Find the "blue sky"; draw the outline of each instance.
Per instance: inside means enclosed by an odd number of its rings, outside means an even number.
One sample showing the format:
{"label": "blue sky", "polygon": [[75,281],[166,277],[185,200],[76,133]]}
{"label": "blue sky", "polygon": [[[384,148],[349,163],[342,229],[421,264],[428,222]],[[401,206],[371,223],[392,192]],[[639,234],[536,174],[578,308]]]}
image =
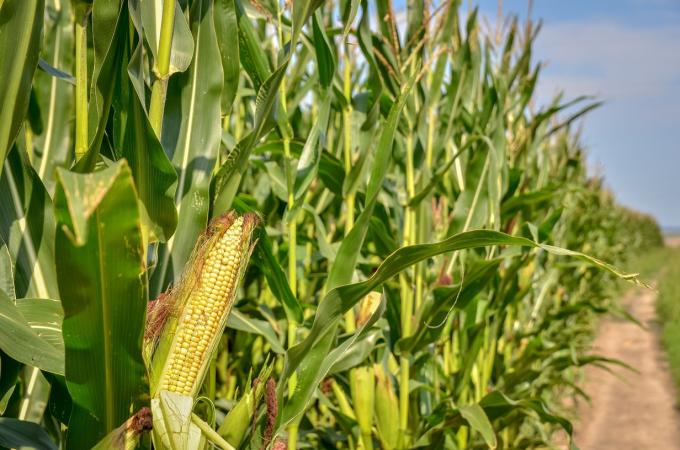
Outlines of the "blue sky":
{"label": "blue sky", "polygon": [[[583,121],[583,142],[588,150],[589,162],[594,173],[602,173],[621,203],[654,215],[663,226],[680,226],[680,89],[680,0],[534,0],[532,17],[543,19],[543,27],[537,42],[536,56],[547,63],[539,87],[539,98],[545,101],[562,89],[569,98],[587,93],[605,101],[605,105],[593,112]],[[504,0],[504,14],[519,14],[521,18],[526,17],[527,0]],[[498,0],[478,0],[480,8],[491,22],[495,22]]]}

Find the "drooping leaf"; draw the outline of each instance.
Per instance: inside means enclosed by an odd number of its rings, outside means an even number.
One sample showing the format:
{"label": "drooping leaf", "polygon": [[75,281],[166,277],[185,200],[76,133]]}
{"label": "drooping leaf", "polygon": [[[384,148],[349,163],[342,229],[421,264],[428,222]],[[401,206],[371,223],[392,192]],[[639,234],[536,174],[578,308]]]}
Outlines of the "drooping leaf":
{"label": "drooping leaf", "polygon": [[329,374],[340,373],[357,366],[365,361],[374,350],[381,336],[381,330],[375,329],[365,333],[358,339],[337,359],[329,370]]}
{"label": "drooping leaf", "polygon": [[563,428],[571,439],[573,432],[573,426],[570,421],[549,411],[542,401],[535,399],[513,400],[506,395],[499,391],[492,391],[483,398],[479,404],[484,410],[489,419],[493,420],[504,415],[511,411],[518,409],[522,409],[531,411],[539,415],[543,421],[550,423],[556,424]]}
{"label": "drooping leaf", "polygon": [[[72,85],[75,86],[76,82],[75,77],[69,73],[63,71],[59,69],[45,60],[39,57],[38,64],[38,68],[45,72],[53,77]],[[61,16],[59,9],[58,16]]]}
{"label": "drooping leaf", "polygon": [[401,248],[388,257],[377,269],[369,279],[361,282],[339,286],[329,291],[319,304],[312,327],[307,337],[301,342],[288,350],[286,358],[286,364],[282,379],[287,380],[298,367],[305,367],[298,374],[299,378],[306,379],[308,383],[300,383],[301,399],[293,397],[295,406],[286,417],[289,421],[302,412],[312,392],[311,381],[305,377],[307,373],[313,374],[320,370],[323,359],[320,355],[329,352],[334,339],[338,324],[343,314],[356,304],[361,298],[404,269],[423,260],[440,254],[457,250],[503,245],[540,248],[554,254],[576,257],[607,271],[621,278],[637,282],[636,274],[626,274],[603,262],[578,252],[536,243],[526,238],[510,236],[504,233],[488,230],[476,230],[457,234],[441,242],[429,244],[422,244]]}
{"label": "drooping leaf", "polygon": [[448,316],[453,313],[454,309],[463,310],[474,300],[476,295],[485,288],[498,269],[502,259],[495,259],[491,260],[485,260],[468,267],[463,276],[461,283],[451,286],[434,287],[432,297],[426,299],[418,313],[419,319],[412,335],[399,340],[396,345],[397,349],[413,353],[421,351],[429,344],[435,342],[444,329],[444,324]]}

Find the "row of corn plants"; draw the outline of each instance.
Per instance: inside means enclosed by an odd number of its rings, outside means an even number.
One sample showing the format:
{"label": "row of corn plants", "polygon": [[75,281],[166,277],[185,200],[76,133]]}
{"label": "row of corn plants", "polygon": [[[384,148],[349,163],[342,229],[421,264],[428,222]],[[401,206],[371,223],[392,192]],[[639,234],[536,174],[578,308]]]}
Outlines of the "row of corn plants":
{"label": "row of corn plants", "polygon": [[0,0],[0,447],[64,448],[273,449],[541,448],[572,429],[564,398],[584,394],[577,386],[582,365],[615,363],[587,348],[596,316],[619,308],[612,297],[616,277],[638,282],[636,276],[618,271],[628,256],[662,244],[655,220],[620,207],[599,178],[589,175],[574,123],[598,104],[586,98],[536,105],[535,89],[543,66],[531,57],[540,26],[509,19],[490,34],[476,10],[461,8],[458,1],[428,2],[275,0]]}

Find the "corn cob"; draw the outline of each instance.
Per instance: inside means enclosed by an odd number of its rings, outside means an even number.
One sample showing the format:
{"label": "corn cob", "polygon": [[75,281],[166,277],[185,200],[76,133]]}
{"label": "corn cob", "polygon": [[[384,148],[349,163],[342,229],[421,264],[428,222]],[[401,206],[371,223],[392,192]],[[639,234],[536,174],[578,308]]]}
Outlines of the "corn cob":
{"label": "corn cob", "polygon": [[239,284],[251,252],[251,235],[257,218],[253,213],[240,216],[231,212],[211,222],[207,233],[198,243],[178,286],[150,310],[147,326],[148,350],[147,359],[151,360],[152,393],[156,396],[163,390],[194,397],[200,388],[212,353],[222,333]]}

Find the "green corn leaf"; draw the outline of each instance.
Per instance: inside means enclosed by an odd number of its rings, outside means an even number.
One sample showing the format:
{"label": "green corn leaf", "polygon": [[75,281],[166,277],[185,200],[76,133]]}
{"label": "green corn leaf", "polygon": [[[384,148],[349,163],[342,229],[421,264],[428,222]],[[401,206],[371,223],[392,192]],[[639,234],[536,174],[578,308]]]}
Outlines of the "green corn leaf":
{"label": "green corn leaf", "polygon": [[[267,285],[276,299],[280,301],[285,311],[287,319],[295,321],[297,323],[301,323],[303,319],[303,312],[300,304],[293,294],[285,274],[273,252],[272,245],[272,241],[265,228],[260,226],[255,230],[255,239],[257,243],[251,256],[253,264],[257,266],[260,271],[262,271],[267,281]],[[241,213],[251,212],[258,213],[255,209],[246,204],[241,198],[236,198],[234,202],[234,209]],[[279,339],[274,339],[277,343]]]}
{"label": "green corn leaf", "polygon": [[313,38],[316,54],[320,85],[324,90],[329,88],[334,76],[337,63],[335,55],[333,54],[332,47],[323,24],[323,19],[319,10],[312,16],[313,32]]}
{"label": "green corn leaf", "polygon": [[209,208],[209,190],[211,174],[218,154],[221,135],[220,102],[223,79],[220,55],[214,23],[212,1],[201,0],[193,3],[189,13],[191,30],[195,40],[193,61],[188,70],[171,78],[168,88],[168,96],[165,108],[162,142],[176,169],[178,178],[175,199],[178,217],[177,231],[159,251],[159,257],[152,283],[152,295],[156,296],[174,280],[178,279],[198,237],[207,224]]}
{"label": "green corn leaf", "polygon": [[[323,359],[319,356],[330,351],[338,324],[343,314],[357,303],[364,296],[404,269],[423,260],[440,254],[457,250],[502,245],[540,248],[554,254],[574,257],[588,262],[621,278],[637,282],[637,275],[619,272],[616,268],[592,257],[581,253],[543,244],[538,244],[526,238],[510,236],[501,232],[482,230],[476,230],[458,234],[438,243],[417,245],[401,248],[388,257],[366,281],[340,286],[329,291],[320,303],[315,315],[315,319],[309,334],[301,343],[288,350],[283,378],[287,379],[299,367],[305,367],[298,372],[301,378],[308,373],[312,374],[320,370]],[[312,380],[308,384],[299,382],[306,389],[305,394],[299,396],[301,400],[294,396],[292,400],[289,414],[284,416],[284,421],[291,420],[303,411],[311,394]]]}
{"label": "green corn leaf", "polygon": [[73,400],[73,407],[68,426],[80,432],[67,435],[67,448],[90,448],[129,418],[130,410],[136,410],[143,404],[144,392],[148,392],[141,350],[147,299],[147,284],[140,218],[131,172],[126,162],[119,162],[104,170],[91,174],[81,175],[58,169],[58,183],[55,204],[59,224],[56,242],[56,257],[60,262],[58,269],[59,291],[63,299],[64,319],[62,328],[66,353],[65,371],[67,386]]}
{"label": "green corn leaf", "polygon": [[497,447],[497,440],[490,422],[489,419],[482,408],[476,404],[466,405],[460,407],[459,409],[461,416],[465,419],[472,429],[480,433],[482,436],[486,444],[489,448],[494,449]]}
{"label": "green corn leaf", "polygon": [[365,362],[375,349],[378,342],[382,335],[382,331],[375,326],[374,329],[364,334],[351,345],[342,356],[338,358],[329,371],[329,374],[344,372]]}
{"label": "green corn leaf", "polygon": [[[331,154],[326,150],[322,150],[320,157],[318,171],[319,178],[330,191],[341,196],[345,178],[345,174],[342,164],[337,157]],[[253,155],[259,155],[270,152],[273,155],[279,156],[283,154],[283,143],[279,140],[269,140],[253,149]],[[290,141],[290,147],[291,155],[295,158],[299,159],[305,144],[298,141]]]}
{"label": "green corn leaf", "polygon": [[233,309],[227,319],[227,327],[244,332],[256,334],[263,336],[271,346],[273,351],[282,355],[285,351],[276,333],[268,322],[250,317],[242,313],[236,309]]}
{"label": "green corn leaf", "polygon": [[17,304],[0,292],[0,349],[15,360],[28,365],[53,373],[64,375],[64,346],[61,336],[61,308],[58,300],[40,299],[20,299]]}
{"label": "green corn leaf", "polygon": [[0,4],[0,14],[4,20],[0,29],[0,106],[0,169],[2,169],[7,154],[10,150],[24,119],[28,107],[31,90],[31,81],[37,65],[40,47],[40,38],[43,26],[44,8],[44,0],[7,0]]}
{"label": "green corn leaf", "polygon": [[117,78],[120,74],[119,63],[125,50],[124,37],[129,27],[126,3],[119,0],[113,0],[108,2],[97,2],[92,5],[92,28],[99,30],[93,36],[93,68],[91,73],[90,90],[88,108],[89,144],[87,153],[73,166],[74,170],[82,173],[93,170],[100,157],[100,152],[106,132],[106,127],[111,109]]}
{"label": "green corn leaf", "polygon": [[30,163],[26,154],[15,146],[8,156],[0,178],[0,235],[10,253],[14,267],[14,284],[17,298],[27,297],[42,298],[59,298],[56,281],[54,251],[55,220],[50,197]]}
{"label": "green corn leaf", "polygon": [[[46,4],[47,13],[41,56],[46,59],[45,64],[38,63],[44,71],[36,71],[33,84],[36,91],[44,124],[43,131],[34,138],[35,152],[31,162],[49,193],[54,193],[56,167],[64,167],[70,165],[72,158],[72,123],[71,118],[74,111],[73,101],[74,89],[64,76],[59,70],[73,72],[73,34],[70,28],[71,11],[70,2],[49,0]],[[44,69],[47,64],[56,71]]]}
{"label": "green corn leaf", "polygon": [[7,246],[4,241],[0,237],[0,291],[6,295],[11,300],[16,300],[16,291],[14,285],[14,267],[11,255]]}
{"label": "green corn leaf", "polygon": [[279,66],[271,73],[262,56],[252,56],[261,54],[262,50],[252,33],[252,26],[244,12],[241,3],[237,2],[241,56],[241,62],[248,72],[258,93],[255,106],[255,116],[253,129],[230,153],[227,159],[216,174],[213,184],[213,201],[214,215],[223,213],[230,208],[247,165],[248,159],[254,147],[274,123],[270,115],[274,109],[278,91],[292,57],[294,48],[297,44],[301,28],[321,2],[307,0],[295,2],[293,6],[293,26],[288,52]]}
{"label": "green corn leaf", "polygon": [[[76,82],[75,77],[69,73],[59,69],[42,58],[39,58],[38,63],[38,68],[55,78],[62,81],[75,86]],[[57,10],[57,15],[59,19],[62,17],[61,10]],[[57,41],[61,40],[58,37],[56,40]]]}
{"label": "green corn leaf", "polygon": [[239,49],[239,33],[236,10],[235,0],[216,0],[214,14],[215,18],[215,25],[221,57],[224,80],[221,99],[222,115],[230,114],[232,106],[238,90],[240,76]]}
{"label": "green corn leaf", "polygon": [[271,69],[266,55],[260,44],[259,40],[251,22],[246,13],[241,0],[234,0],[238,27],[239,49],[239,56],[241,64],[247,73],[255,89],[258,93],[265,80],[271,76]]}
{"label": "green corn leaf", "polygon": [[279,86],[285,74],[286,65],[284,64],[267,78],[258,91],[256,103],[256,113],[253,131],[243,138],[229,154],[226,160],[217,173],[214,178],[212,191],[214,192],[214,210],[213,215],[223,213],[230,208],[243,175],[247,167],[250,154],[256,144],[263,135],[267,131],[274,125],[269,116],[275,103]]}
{"label": "green corn leaf", "polygon": [[479,406],[483,408],[489,419],[493,420],[506,414],[516,409],[522,409],[534,412],[540,416],[543,421],[556,424],[563,428],[571,439],[573,432],[573,426],[570,421],[549,411],[541,400],[534,399],[530,399],[515,401],[499,391],[493,391],[488,394],[479,402]]}
{"label": "green corn leaf", "polygon": [[290,320],[301,323],[303,319],[303,313],[302,308],[298,301],[293,294],[285,274],[274,254],[272,248],[272,243],[264,228],[259,227],[257,233],[257,239],[258,243],[253,252],[252,260],[264,274],[268,285],[273,294],[282,304],[286,313],[286,317]]}
{"label": "green corn leaf", "polygon": [[[373,304],[370,314],[365,322],[348,338],[330,350],[335,337],[333,333],[325,333],[313,348],[309,348],[308,352],[300,362],[296,389],[289,401],[285,403],[282,415],[277,418],[277,426],[280,431],[302,414],[309,405],[314,391],[337,363],[348,357],[356,343],[361,341],[384,312],[386,307],[384,296],[378,296],[378,301]],[[289,359],[292,353],[300,348],[306,341],[290,349],[287,354]],[[284,385],[280,380],[279,387]],[[281,388],[278,394],[281,398]]]}
{"label": "green corn leaf", "polygon": [[323,137],[328,124],[330,108],[330,96],[326,96],[320,107],[319,116],[309,133],[306,141],[299,158],[297,167],[295,171],[294,192],[295,203],[289,207],[288,216],[292,219],[297,212],[304,197],[311,183],[317,176],[322,153]]}
{"label": "green corn leaf", "polygon": [[415,78],[411,78],[404,88],[398,100],[393,104],[382,131],[376,152],[369,182],[366,193],[366,205],[349,234],[342,242],[338,251],[336,259],[329,272],[325,288],[329,290],[350,281],[366,235],[375,204],[383,181],[386,175],[391,157],[393,141],[401,111],[405,104],[407,96],[415,82]]}
{"label": "green corn leaf", "polygon": [[413,353],[421,351],[429,344],[435,342],[444,330],[444,325],[448,317],[455,310],[463,310],[474,300],[476,295],[489,285],[491,279],[496,273],[502,261],[501,259],[494,259],[479,262],[466,270],[463,278],[463,282],[452,286],[444,286],[434,288],[432,297],[427,298],[418,314],[420,320],[417,321],[416,329],[411,336],[400,339],[396,344],[397,350]]}
{"label": "green corn leaf", "polygon": [[42,450],[56,450],[58,448],[50,438],[45,430],[39,425],[35,423],[12,418],[0,417],[0,446],[11,448],[30,447]]}
{"label": "green corn leaf", "polygon": [[[185,72],[192,61],[194,54],[194,42],[190,28],[182,9],[180,2],[176,1],[174,12],[173,36],[170,52],[170,58],[169,75],[179,72]],[[164,0],[145,0],[140,2],[141,19],[145,39],[153,56],[153,70],[157,72],[158,47],[160,39],[160,35],[163,6]]]}
{"label": "green corn leaf", "polygon": [[5,415],[17,387],[18,378],[22,368],[24,367],[23,364],[15,360],[0,350],[0,414]]}
{"label": "green corn leaf", "polygon": [[63,312],[60,300],[48,299],[41,299],[23,298],[16,302],[16,308],[21,314],[28,324],[41,339],[57,349],[58,353],[63,355],[64,347],[62,332]]}
{"label": "green corn leaf", "polygon": [[[117,138],[114,143],[116,155],[126,159],[133,174],[136,190],[146,210],[145,214],[150,218],[153,224],[153,234],[165,243],[174,232],[177,224],[177,213],[174,202],[175,192],[174,188],[177,182],[177,175],[175,169],[165,153],[150,123],[145,111],[144,100],[143,79],[135,79],[137,75],[143,74],[141,30],[137,29],[138,44],[133,53],[124,52],[120,67],[121,75],[115,79],[120,84],[116,87],[113,102],[115,111],[114,116],[114,134]],[[135,89],[135,85],[143,86]],[[142,97],[138,96],[141,89]]]}

